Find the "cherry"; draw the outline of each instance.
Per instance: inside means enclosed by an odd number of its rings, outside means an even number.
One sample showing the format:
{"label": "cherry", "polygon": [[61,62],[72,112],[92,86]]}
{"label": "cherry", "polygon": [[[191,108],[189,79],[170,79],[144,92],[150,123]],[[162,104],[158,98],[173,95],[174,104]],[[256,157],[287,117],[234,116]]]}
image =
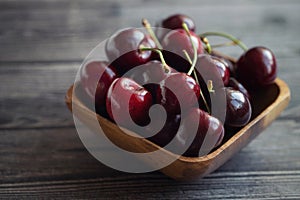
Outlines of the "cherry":
{"label": "cherry", "polygon": [[174,14],[164,19],[156,25],[159,27],[161,27],[164,29],[157,29],[157,33],[158,37],[162,39],[166,33],[167,33],[171,30],[180,29],[182,29],[182,25],[183,23],[187,24],[188,29],[191,31],[195,32],[196,28],[194,21],[189,17],[187,15],[181,14]]}
{"label": "cherry", "polygon": [[252,111],[252,109],[249,101],[247,97],[241,92],[232,88],[225,88],[227,104],[225,124],[229,126],[236,127],[240,127],[246,125],[249,121],[251,117]]}
{"label": "cherry", "polygon": [[[160,82],[166,78],[170,73],[174,73],[177,71],[176,70],[170,67],[166,68],[162,62],[155,60],[151,61],[150,61],[143,65],[143,69],[146,69],[144,70],[132,70],[131,73],[125,75],[137,82],[139,84],[144,86],[152,95],[155,98],[157,87],[158,87]],[[154,84],[147,84],[145,83],[150,83],[151,82]]]}
{"label": "cherry", "polygon": [[[181,117],[181,115],[172,115],[168,114],[167,117],[166,123],[160,131],[154,135],[148,138],[149,140],[162,147],[163,147],[166,145],[173,139],[177,132],[180,125]],[[148,131],[151,133],[153,132],[151,128],[151,126]],[[154,125],[158,123],[153,123]],[[156,120],[155,118],[154,120]]]}
{"label": "cherry", "polygon": [[181,14],[177,14],[170,16],[161,21],[161,26],[164,28],[175,30],[176,29],[180,29],[182,28],[182,24],[185,23],[187,24],[189,30],[195,32],[195,28],[196,29],[194,21],[189,17],[187,15]]}
{"label": "cherry", "polygon": [[225,64],[226,68],[228,68],[230,72],[230,76],[233,77],[235,77],[235,73],[236,69],[234,68],[236,68],[236,64],[220,55],[217,54],[213,52],[212,51],[211,55],[217,57]]}
{"label": "cherry", "polygon": [[225,134],[225,130],[220,133],[222,134],[220,134],[218,139],[214,147],[215,148],[221,145],[223,141]]}
{"label": "cherry", "polygon": [[118,76],[116,70],[113,66],[109,65],[108,62],[104,61],[93,61],[88,63],[81,68],[80,75],[80,80],[84,89],[87,94],[94,102],[95,99],[95,104],[96,108],[105,107],[106,98],[107,92],[111,84]]}
{"label": "cherry", "polygon": [[235,79],[236,78],[231,77],[229,80],[228,87],[230,87],[241,92],[242,93],[250,100],[250,95],[249,93],[244,86]]}
{"label": "cherry", "polygon": [[230,69],[228,68],[226,63],[221,59],[217,57],[213,56],[211,58],[213,62],[217,68],[219,72],[225,86],[227,86],[229,81],[230,75]]}
{"label": "cherry", "polygon": [[[156,97],[156,102],[164,106],[168,113],[173,114],[178,114],[182,111],[185,111],[196,104],[200,95],[200,87],[193,78],[184,73],[176,72],[178,73],[172,73],[165,78],[161,83],[160,86],[157,90]],[[179,101],[182,103],[181,108]]]}
{"label": "cherry", "polygon": [[[193,58],[194,56],[194,51],[192,43],[191,45],[191,40],[194,44],[198,55],[203,53],[203,49],[202,44],[200,39],[195,33],[190,31],[190,36],[188,35],[184,29],[177,29],[171,31],[165,35],[161,43],[164,50],[164,56],[166,60],[167,63],[174,68],[179,71],[187,71],[190,67],[190,63],[185,59],[186,57],[185,53],[183,51],[185,50],[187,53],[189,57]],[[174,56],[175,53],[178,56]]]}
{"label": "cherry", "polygon": [[[120,125],[127,126],[130,124],[130,117],[131,117],[133,121],[137,124],[142,126],[148,124],[150,120],[148,113],[149,110],[152,105],[152,97],[150,92],[149,92],[140,85],[131,79],[123,77],[121,78],[117,78],[111,85],[107,93],[106,106],[110,118],[119,123]],[[129,117],[127,112],[125,110],[128,109],[130,115]]]}
{"label": "cherry", "polygon": [[147,62],[152,59],[152,51],[140,51],[141,46],[142,47],[154,48],[156,47],[155,43],[151,37],[138,29],[132,28],[127,28],[129,29],[124,29],[117,32],[108,39],[105,46],[105,50],[108,58],[116,68],[120,74],[122,74],[136,66],[143,64]]}
{"label": "cherry", "polygon": [[257,89],[258,87],[270,84],[275,80],[277,73],[276,59],[274,55],[270,49],[263,47],[255,47],[246,51],[239,59],[237,63],[236,73],[237,75],[237,80],[243,84],[247,89]]}
{"label": "cherry", "polygon": [[[174,139],[179,149],[185,148],[187,149],[183,155],[185,156],[194,157],[202,156],[207,154],[215,147],[220,144],[220,141],[222,141],[224,134],[224,128],[221,122],[216,118],[210,115],[202,110],[198,108],[194,108],[190,110],[190,111],[183,120],[182,125],[179,129],[177,134]],[[197,132],[195,138],[191,138],[191,132],[193,131],[190,129],[196,125],[198,124]],[[190,143],[192,144],[187,148],[187,145]]]}
{"label": "cherry", "polygon": [[[223,88],[224,86],[223,79],[220,72],[221,70],[219,69],[223,69],[224,65],[217,60],[217,58],[207,54],[202,54],[197,56],[197,62],[195,66],[198,75],[202,77],[206,77],[206,81],[209,80],[210,80],[213,82],[214,86],[214,88]],[[223,67],[218,67],[217,64],[220,66],[222,66]],[[227,74],[225,71],[224,74]],[[227,79],[227,78],[228,77],[224,78]]]}
{"label": "cherry", "polygon": [[[200,54],[202,55],[198,55],[196,65],[195,65],[197,77],[200,86],[203,93],[204,98],[200,98],[200,103],[199,101],[200,108],[210,113],[210,110],[204,107],[212,107],[212,102],[214,102],[213,106],[217,106],[221,100],[225,98],[224,89],[223,91],[224,84],[219,70],[221,69],[216,66],[216,61],[214,61],[212,56],[205,54]],[[208,82],[209,80],[212,84],[213,88],[208,88]],[[216,116],[221,119],[224,114],[220,113]],[[202,99],[206,99],[208,106],[204,106],[205,102],[202,101]],[[222,105],[222,103],[219,104]]]}

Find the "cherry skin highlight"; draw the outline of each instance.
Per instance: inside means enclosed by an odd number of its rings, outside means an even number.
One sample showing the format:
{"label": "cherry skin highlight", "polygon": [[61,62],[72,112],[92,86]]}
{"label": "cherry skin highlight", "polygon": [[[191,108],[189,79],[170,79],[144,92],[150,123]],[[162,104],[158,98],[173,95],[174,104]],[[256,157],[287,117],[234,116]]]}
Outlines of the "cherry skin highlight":
{"label": "cherry skin highlight", "polygon": [[227,104],[226,117],[225,124],[229,126],[236,127],[241,127],[245,125],[249,122],[251,117],[252,111],[251,105],[248,99],[244,94],[237,90],[235,90],[231,88],[225,88]]}
{"label": "cherry skin highlight", "polygon": [[[107,111],[111,119],[115,120],[120,125],[127,127],[130,125],[130,118],[138,125],[142,126],[148,124],[150,120],[148,113],[150,108],[152,105],[152,94],[140,85],[131,79],[122,77],[115,80],[111,85],[109,89],[107,94],[106,105]],[[128,112],[125,110],[128,109],[130,116],[128,116]]]}

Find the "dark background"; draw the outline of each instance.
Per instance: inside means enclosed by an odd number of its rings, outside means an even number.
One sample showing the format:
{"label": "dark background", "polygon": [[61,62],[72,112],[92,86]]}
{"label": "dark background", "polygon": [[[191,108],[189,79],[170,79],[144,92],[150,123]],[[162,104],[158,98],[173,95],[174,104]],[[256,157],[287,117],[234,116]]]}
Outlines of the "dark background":
{"label": "dark background", "polygon": [[[300,33],[300,1],[294,0],[248,0],[207,1],[197,0],[186,1],[174,0],[157,1],[143,0],[72,0],[0,0],[0,198],[12,197],[21,198],[35,197],[70,198],[128,198],[136,199],[153,198],[184,199],[249,198],[300,199],[300,128],[299,124],[300,116],[299,94],[300,78]],[[145,17],[153,24],[160,19],[175,13],[185,13],[195,20],[198,33],[209,31],[221,31],[231,33],[244,41],[249,47],[260,45],[266,46],[273,50],[277,58],[279,71],[278,76],[289,84],[292,94],[291,103],[278,119],[250,144],[215,172],[205,178],[193,183],[177,183],[158,172],[143,174],[129,174],[115,171],[102,165],[87,152],[79,139],[74,126],[72,116],[64,104],[64,96],[69,86],[73,83],[78,68],[85,57],[97,44],[105,39],[118,29],[128,27],[140,27],[141,18]],[[241,53],[239,48],[226,48],[224,51],[237,58]]]}

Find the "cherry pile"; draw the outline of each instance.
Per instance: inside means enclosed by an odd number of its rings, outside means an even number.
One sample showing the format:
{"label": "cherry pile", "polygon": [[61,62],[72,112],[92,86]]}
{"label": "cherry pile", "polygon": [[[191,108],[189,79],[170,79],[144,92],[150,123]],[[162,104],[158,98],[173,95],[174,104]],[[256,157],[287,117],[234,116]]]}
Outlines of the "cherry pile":
{"label": "cherry pile", "polygon": [[[259,46],[248,49],[243,43],[232,36],[224,33],[208,32],[201,34],[196,34],[195,22],[187,15],[177,14],[169,17],[156,24],[163,29],[157,28],[153,30],[147,20],[142,20],[145,30],[133,28],[119,30],[108,39],[105,46],[105,50],[108,61],[91,61],[81,69],[81,83],[86,93],[94,102],[97,113],[110,119],[127,128],[131,128],[132,120],[137,126],[145,126],[142,135],[158,145],[163,147],[172,141],[179,148],[187,149],[182,155],[192,157],[205,155],[221,144],[226,132],[226,127],[243,127],[251,120],[252,109],[251,102],[255,91],[259,88],[261,89],[275,81],[277,68],[275,57],[270,49]],[[213,50],[218,46],[211,45],[207,38],[209,36],[221,36],[231,40],[233,45],[238,45],[245,51],[235,63]],[[167,113],[166,121],[162,129],[153,135],[154,127],[148,124],[155,124],[155,119],[150,119],[149,110],[155,104],[161,105]],[[225,99],[225,109],[214,106],[217,99]],[[145,71],[134,73],[127,73],[130,71],[143,64]],[[190,127],[198,125],[196,136],[192,138]],[[97,82],[97,85],[90,84]],[[92,91],[96,91],[94,96]]]}

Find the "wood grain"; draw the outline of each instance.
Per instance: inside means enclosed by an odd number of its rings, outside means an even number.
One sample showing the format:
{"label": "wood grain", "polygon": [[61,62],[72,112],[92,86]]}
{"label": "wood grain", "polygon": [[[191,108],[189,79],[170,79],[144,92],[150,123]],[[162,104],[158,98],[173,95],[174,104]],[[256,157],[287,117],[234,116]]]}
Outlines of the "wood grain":
{"label": "wood grain", "polygon": [[[279,58],[284,57],[299,56],[299,48],[300,40],[297,40],[300,24],[300,16],[298,12],[300,8],[300,2],[293,0],[284,1],[274,0],[270,4],[268,0],[260,1],[243,1],[231,0],[226,3],[220,0],[212,2],[193,0],[184,3],[180,0],[150,1],[139,0],[135,1],[131,0],[124,2],[120,0],[105,1],[90,0],[86,1],[78,0],[72,1],[62,0],[56,1],[44,0],[15,1],[1,0],[0,25],[1,29],[0,36],[0,61],[11,61],[81,61],[97,45],[118,29],[128,27],[141,27],[141,18],[147,17],[153,24],[160,19],[174,13],[186,13],[195,19],[198,28],[197,32],[210,31],[222,31],[231,33],[242,39],[248,46],[265,45],[272,49]],[[229,47],[228,51],[235,55],[241,52]]]}
{"label": "wood grain", "polygon": [[[299,198],[300,193],[298,185],[300,176],[299,147],[299,127],[295,126],[291,128],[288,121],[275,122],[261,135],[217,171],[203,179],[192,183],[177,183],[158,173],[138,174],[129,174],[116,171],[104,166],[98,162],[85,150],[76,134],[75,129],[71,128],[28,130],[19,130],[1,131],[0,153],[1,159],[0,170],[1,168],[0,191],[1,197],[40,197],[45,196],[49,197],[72,198],[104,197],[109,198],[137,198],[148,197],[156,198],[163,197],[174,198],[178,196],[182,198],[200,197],[211,198],[224,197],[247,198],[250,194],[253,198],[264,197]],[[285,136],[281,133],[287,130]],[[289,143],[285,141],[295,141]],[[10,147],[14,147],[12,152]]]}
{"label": "wood grain", "polygon": [[0,190],[1,198],[44,198],[83,199],[158,199],[162,198],[173,199],[231,199],[235,198],[240,199],[298,199],[300,195],[298,184],[300,180],[299,172],[288,173],[282,172],[277,173],[252,173],[254,174],[242,173],[233,175],[229,174],[216,174],[215,176],[206,178],[196,183],[178,183],[165,179],[158,175],[145,175],[133,177],[124,177],[97,179],[70,181],[50,181],[29,183],[11,184],[3,184]]}
{"label": "wood grain", "polygon": [[[299,86],[300,40],[298,40],[300,29],[299,0],[274,0],[248,1],[228,0],[204,1],[193,0],[183,2],[179,0],[150,1],[140,0],[70,0],[0,0],[0,178],[0,199],[48,199],[93,199],[214,199],[300,199],[299,189],[300,149],[300,125]],[[214,173],[198,182],[190,183],[177,183],[159,173],[137,174],[129,174],[115,171],[102,165],[89,154],[81,143],[73,126],[73,118],[64,105],[64,95],[66,90],[73,82],[76,71],[83,59],[94,46],[118,29],[130,26],[140,26],[140,18],[146,17],[152,22],[176,12],[186,13],[195,19],[199,32],[213,30],[229,32],[242,39],[248,46],[265,45],[273,50],[277,58],[279,69],[278,76],[289,84],[292,94],[290,106],[279,118],[250,144]],[[225,51],[236,57],[242,52],[235,48],[224,48]],[[220,41],[211,37],[211,41]]]}

